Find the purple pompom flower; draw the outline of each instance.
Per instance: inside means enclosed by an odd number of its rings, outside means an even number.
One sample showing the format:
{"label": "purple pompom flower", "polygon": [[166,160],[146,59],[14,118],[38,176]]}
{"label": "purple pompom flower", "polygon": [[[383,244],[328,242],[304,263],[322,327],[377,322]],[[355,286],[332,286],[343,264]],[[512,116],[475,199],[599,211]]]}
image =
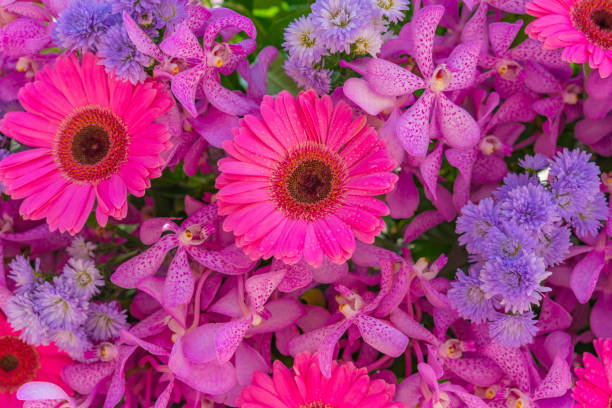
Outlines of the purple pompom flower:
{"label": "purple pompom flower", "polygon": [[530,309],[532,303],[536,304],[542,299],[542,293],[551,290],[539,284],[552,273],[546,271],[544,261],[535,255],[525,253],[521,256],[511,259],[494,258],[487,261],[480,272],[480,278],[483,282],[482,288],[488,298],[497,298],[507,312],[522,313]]}
{"label": "purple pompom flower", "polygon": [[53,29],[53,34],[58,44],[63,48],[70,50],[77,50],[81,52],[91,51],[96,52],[102,38],[110,27],[119,21],[119,15],[111,13],[111,6],[103,1],[79,0],[72,0],[67,7],[58,17]]}
{"label": "purple pompom flower", "polygon": [[462,318],[469,319],[476,323],[482,323],[492,318],[495,313],[494,304],[493,300],[485,294],[482,288],[482,281],[477,277],[471,274],[467,275],[458,269],[455,280],[451,282],[451,287],[448,291],[448,297],[452,306],[459,314]]}
{"label": "purple pompom flower", "polygon": [[107,30],[99,44],[98,51],[98,56],[102,58],[102,63],[105,67],[107,72],[115,72],[118,77],[129,81],[134,84],[144,81],[147,75],[143,68],[149,66],[153,62],[151,58],[137,50],[135,46],[130,39],[123,24],[118,23]]}
{"label": "purple pompom flower", "polygon": [[522,314],[511,314],[509,315],[498,313],[489,326],[490,335],[498,342],[507,347],[519,347],[531,342],[537,331],[536,321],[534,319],[534,313],[530,311]]}
{"label": "purple pompom flower", "polygon": [[456,229],[457,233],[462,234],[459,238],[459,243],[466,246],[469,252],[474,253],[478,253],[485,249],[486,243],[485,239],[491,228],[500,225],[499,210],[491,198],[482,199],[478,204],[469,203],[461,209],[461,214],[457,219],[457,224]]}
{"label": "purple pompom flower", "polygon": [[350,46],[356,38],[358,33],[362,28],[371,23],[373,17],[370,13],[371,9],[365,0],[317,0],[312,6],[312,17],[313,23],[316,27],[316,37],[320,39],[325,47],[332,52],[344,51],[350,53]]}
{"label": "purple pompom flower", "polygon": [[75,295],[75,289],[73,285],[60,277],[55,277],[53,284],[46,282],[37,288],[34,294],[34,302],[35,306],[39,312],[41,320],[52,329],[69,329],[77,327],[84,323],[87,317],[86,311],[88,306],[87,301]]}
{"label": "purple pompom flower", "polygon": [[283,46],[292,57],[298,59],[304,64],[309,64],[320,61],[321,57],[326,51],[322,44],[321,40],[315,34],[315,27],[310,16],[302,16],[289,24],[284,34],[284,41]]}
{"label": "purple pompom flower", "polygon": [[553,229],[555,222],[559,221],[558,207],[555,202],[551,193],[541,185],[529,184],[528,185],[516,187],[508,192],[506,197],[499,203],[500,213],[507,221],[523,227],[527,230],[535,233],[539,236],[544,233],[548,233]]}
{"label": "purple pompom flower", "polygon": [[88,312],[87,320],[85,321],[84,326],[87,333],[94,341],[108,341],[118,337],[120,330],[126,330],[129,326],[126,321],[127,317],[126,311],[115,301],[105,303],[91,303]]}
{"label": "purple pompom flower", "polygon": [[94,262],[88,259],[79,259],[71,258],[63,269],[63,275],[67,283],[72,285],[76,296],[88,300],[94,295],[100,292],[98,287],[104,285],[103,277],[96,267]]}

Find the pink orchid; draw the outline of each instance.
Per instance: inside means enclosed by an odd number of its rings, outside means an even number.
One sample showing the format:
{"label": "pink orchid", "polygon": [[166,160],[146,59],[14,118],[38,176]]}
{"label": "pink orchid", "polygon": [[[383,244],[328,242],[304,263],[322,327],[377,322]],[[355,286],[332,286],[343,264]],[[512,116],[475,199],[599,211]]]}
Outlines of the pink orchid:
{"label": "pink orchid", "polygon": [[[155,243],[152,247],[119,266],[111,278],[114,283],[122,287],[136,287],[141,280],[156,273],[161,265],[167,252],[176,247],[178,249],[169,267],[164,287],[164,303],[171,307],[186,303],[191,299],[194,289],[195,279],[189,264],[188,255],[207,268],[226,274],[241,274],[252,268],[254,263],[234,245],[219,247],[210,240],[216,229],[219,221],[216,204],[211,204],[196,211],[179,226],[167,218],[153,218],[146,221],[141,229],[141,239],[148,244]],[[167,230],[174,232],[160,238],[162,232]]]}

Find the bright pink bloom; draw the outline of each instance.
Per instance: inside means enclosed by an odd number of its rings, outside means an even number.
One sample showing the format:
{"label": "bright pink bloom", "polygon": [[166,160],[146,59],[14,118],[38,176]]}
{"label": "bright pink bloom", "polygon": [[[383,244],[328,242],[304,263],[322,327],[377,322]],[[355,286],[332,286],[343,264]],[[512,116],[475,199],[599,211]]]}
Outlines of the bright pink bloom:
{"label": "bright pink bloom", "polygon": [[61,386],[67,391],[71,392],[69,387],[63,382],[60,376],[61,370],[72,361],[69,356],[59,350],[53,345],[35,347],[28,344],[19,339],[18,334],[13,331],[4,317],[0,313],[0,405],[4,407],[20,407],[21,403],[16,397],[16,393],[20,386],[31,381],[48,381]]}
{"label": "bright pink bloom", "polygon": [[296,98],[283,91],[275,98],[265,96],[261,105],[261,118],[247,115],[234,130],[234,140],[225,142],[223,146],[230,157],[221,159],[218,164],[222,174],[217,178],[219,213],[227,216],[223,228],[236,234],[236,242],[252,259],[276,257],[288,263],[296,263],[303,257],[310,265],[317,266],[322,263],[325,255],[334,263],[342,263],[350,258],[355,249],[355,237],[367,243],[372,243],[385,225],[381,217],[389,213],[387,206],[373,197],[392,190],[398,177],[390,171],[396,166],[385,148],[385,142],[379,138],[363,117],[353,119],[353,113],[347,104],[340,102],[334,106],[329,95],[319,98],[314,91],[307,91]]}
{"label": "bright pink bloom", "polygon": [[351,363],[340,364],[333,362],[331,378],[327,378],[322,375],[318,365],[318,359],[316,354],[302,353],[295,357],[293,373],[278,360],[274,362],[272,378],[260,371],[254,373],[251,386],[243,388],[241,395],[236,402],[238,407],[252,408],[283,407],[292,408],[296,407],[303,408],[352,408],[356,407],[371,408],[399,408],[404,407],[403,403],[390,401],[394,396],[395,387],[380,379],[370,380],[365,368],[358,369]]}
{"label": "bright pink bloom", "polygon": [[0,123],[0,131],[22,143],[36,148],[10,155],[0,163],[0,179],[6,187],[6,193],[17,199],[25,198],[19,210],[24,219],[45,219],[52,231],[57,229],[75,234],[82,229],[97,200],[96,216],[99,223],[105,225],[109,216],[120,219],[127,215],[127,192],[141,197],[150,185],[149,179],[159,177],[165,163],[160,154],[170,148],[168,141],[170,136],[165,125],[152,122],[173,105],[172,97],[163,91],[161,84],[151,81],[136,85],[117,80],[114,74],[107,74],[94,55],[86,54],[81,65],[75,55],[58,57],[54,67],[47,66],[36,74],[36,80],[20,90],[19,99],[26,112],[9,112]]}
{"label": "bright pink bloom", "polygon": [[601,77],[606,78],[612,73],[612,3],[607,0],[535,0],[527,4],[527,13],[539,18],[529,24],[525,30],[529,36],[543,42],[543,49],[556,49],[563,48],[562,56],[564,60],[576,63],[589,63],[592,68],[598,68]]}
{"label": "bright pink bloom", "polygon": [[583,360],[584,367],[579,367],[575,368],[575,373],[578,378],[575,386],[572,391],[572,396],[576,402],[575,407],[580,408],[608,408],[612,402],[612,339],[598,339],[593,342],[599,358],[589,353],[584,353]]}

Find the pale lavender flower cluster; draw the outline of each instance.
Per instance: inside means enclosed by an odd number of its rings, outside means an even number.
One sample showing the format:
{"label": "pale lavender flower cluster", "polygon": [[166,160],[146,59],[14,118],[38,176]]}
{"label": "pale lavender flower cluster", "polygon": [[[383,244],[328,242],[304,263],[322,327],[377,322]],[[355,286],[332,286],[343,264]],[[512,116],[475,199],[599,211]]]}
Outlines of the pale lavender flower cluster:
{"label": "pale lavender flower cluster", "polygon": [[378,55],[385,40],[390,38],[389,24],[402,19],[409,4],[408,0],[390,1],[358,0],[318,0],[311,7],[312,13],[297,19],[288,26],[285,32],[283,45],[289,56],[285,64],[286,73],[301,87],[305,89],[311,88],[322,94],[330,92],[331,71],[325,68],[325,56],[336,53],[342,53],[356,57],[370,56],[374,58]]}
{"label": "pale lavender flower cluster", "polygon": [[[590,155],[578,150],[570,151],[566,149],[550,160],[541,156],[527,157],[519,163],[531,174],[510,174],[505,177],[504,184],[495,191],[491,197],[483,199],[477,204],[470,202],[463,208],[457,220],[457,232],[461,234],[459,242],[467,248],[473,262],[467,274],[457,271],[457,277],[448,293],[451,303],[461,316],[476,322],[490,322],[489,329],[491,336],[501,343],[510,347],[516,347],[529,343],[537,331],[535,317],[531,307],[539,304],[544,293],[551,290],[542,284],[551,273],[548,268],[563,262],[571,246],[571,226],[580,235],[597,233],[607,214],[606,198],[599,191],[599,169],[596,164],[589,162]],[[539,176],[545,173],[535,173],[549,168],[547,183],[540,182]]]}
{"label": "pale lavender flower cluster", "polygon": [[6,305],[7,320],[15,330],[21,330],[21,339],[33,345],[47,344],[54,341],[56,346],[78,360],[84,360],[86,352],[93,348],[95,344],[117,338],[120,330],[127,328],[126,313],[115,300],[104,304],[91,302],[92,297],[98,293],[105,282],[92,259],[70,258],[63,268],[63,274],[53,277],[51,281],[45,281],[39,269],[40,262],[37,258],[34,269],[27,258],[18,255],[10,264],[9,278],[13,280],[16,287],[15,294],[8,301]]}

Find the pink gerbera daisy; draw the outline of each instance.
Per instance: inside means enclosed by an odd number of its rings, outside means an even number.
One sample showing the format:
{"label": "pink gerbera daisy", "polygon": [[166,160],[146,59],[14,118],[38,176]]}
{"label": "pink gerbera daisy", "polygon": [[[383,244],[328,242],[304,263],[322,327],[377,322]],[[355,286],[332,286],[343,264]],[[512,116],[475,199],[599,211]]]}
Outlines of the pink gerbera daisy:
{"label": "pink gerbera daisy", "polygon": [[37,73],[36,80],[20,90],[19,99],[26,112],[9,112],[0,123],[0,131],[22,143],[36,148],[10,155],[0,163],[0,179],[6,187],[6,193],[17,199],[25,198],[20,207],[20,214],[26,219],[46,219],[51,230],[57,229],[75,234],[82,229],[97,200],[96,216],[99,223],[105,225],[109,216],[119,219],[127,215],[127,191],[140,197],[150,185],[149,179],[160,176],[164,161],[159,154],[170,148],[168,131],[165,125],[152,122],[172,106],[173,101],[170,95],[163,91],[161,84],[151,81],[136,85],[116,79],[115,74],[107,74],[94,55],[85,54],[81,65],[75,55],[58,57],[53,68],[49,65]]}
{"label": "pink gerbera daisy", "polygon": [[612,406],[612,339],[597,339],[593,343],[599,358],[589,353],[583,353],[583,360],[584,367],[579,367],[575,368],[575,374],[579,378],[571,394],[576,402],[575,408],[608,408]]}
{"label": "pink gerbera daisy", "polygon": [[331,374],[329,378],[324,377],[321,372],[317,354],[301,353],[296,356],[293,367],[293,373],[278,360],[274,362],[272,378],[260,371],[256,371],[253,376],[251,385],[242,389],[241,395],[236,402],[237,406],[241,408],[382,408],[400,408],[405,407],[403,403],[391,401],[394,395],[395,387],[380,379],[370,380],[366,368],[357,368],[351,363],[339,364],[333,361]]}
{"label": "pink gerbera daisy", "polygon": [[217,178],[219,213],[227,216],[223,228],[236,234],[236,242],[252,259],[276,257],[288,263],[296,263],[303,257],[310,265],[319,266],[326,255],[334,263],[343,263],[351,256],[355,248],[355,237],[370,244],[385,226],[381,217],[389,213],[385,204],[373,197],[392,190],[398,177],[390,171],[396,166],[386,150],[384,141],[379,139],[374,129],[368,126],[364,117],[353,118],[352,110],[345,102],[334,104],[329,96],[318,97],[314,91],[303,92],[296,98],[284,91],[275,98],[265,96],[261,106],[261,118],[247,115],[233,131],[234,140],[225,142],[224,147],[229,156],[218,162],[222,174]]}
{"label": "pink gerbera daisy", "polygon": [[63,382],[60,376],[62,368],[73,361],[67,354],[61,352],[53,345],[33,347],[19,339],[18,334],[12,331],[11,327],[4,317],[0,314],[0,406],[7,408],[12,407],[21,407],[23,403],[16,398],[16,393],[20,386],[31,381],[45,381],[54,383],[60,386],[67,392],[72,393],[71,389]]}
{"label": "pink gerbera daisy", "polygon": [[527,13],[539,18],[529,24],[525,30],[531,37],[543,42],[543,48],[548,49],[556,49],[563,48],[562,55],[564,60],[576,63],[589,63],[592,68],[598,68],[600,76],[605,78],[612,73],[612,2],[608,0],[534,0],[526,5]]}

